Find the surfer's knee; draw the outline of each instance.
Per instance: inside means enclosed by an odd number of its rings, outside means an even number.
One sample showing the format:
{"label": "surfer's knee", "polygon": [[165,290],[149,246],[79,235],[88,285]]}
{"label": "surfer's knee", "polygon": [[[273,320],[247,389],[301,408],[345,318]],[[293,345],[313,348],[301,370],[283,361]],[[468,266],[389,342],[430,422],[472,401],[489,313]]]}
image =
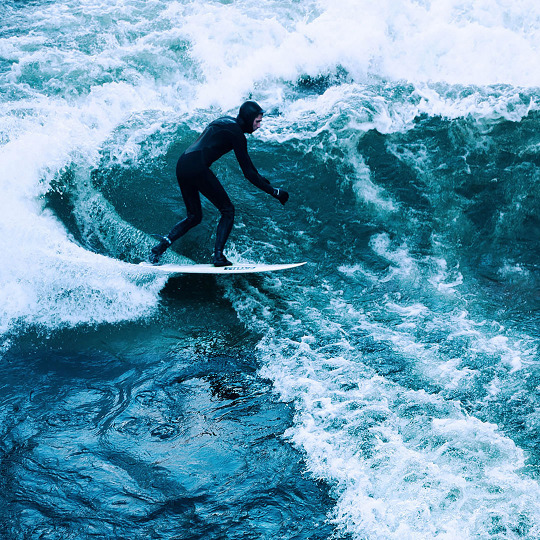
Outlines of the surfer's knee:
{"label": "surfer's knee", "polygon": [[222,216],[231,220],[234,220],[235,212],[235,208],[233,204],[230,204],[220,209],[221,214]]}
{"label": "surfer's knee", "polygon": [[189,213],[186,218],[189,224],[190,228],[196,226],[200,224],[202,220],[202,212],[197,212],[195,213]]}

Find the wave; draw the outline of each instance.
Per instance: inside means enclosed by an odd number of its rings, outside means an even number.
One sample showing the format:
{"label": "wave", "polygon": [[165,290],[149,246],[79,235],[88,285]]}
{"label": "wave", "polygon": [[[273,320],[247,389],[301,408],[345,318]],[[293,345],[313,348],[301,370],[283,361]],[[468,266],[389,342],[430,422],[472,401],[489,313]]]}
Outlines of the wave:
{"label": "wave", "polygon": [[[536,418],[521,396],[536,400],[538,253],[538,166],[539,7],[530,0],[510,4],[493,0],[464,4],[455,0],[391,2],[308,0],[300,2],[111,2],[70,0],[66,2],[7,3],[0,38],[0,171],[3,191],[0,206],[3,263],[0,267],[0,330],[7,345],[30,326],[38,326],[46,333],[83,324],[103,324],[150,317],[159,309],[163,278],[140,277],[122,262],[143,258],[152,244],[151,233],[167,230],[183,211],[173,172],[178,154],[211,118],[233,112],[244,98],[258,99],[267,111],[264,128],[250,140],[251,155],[263,174],[292,193],[286,209],[244,186],[232,159],[216,164],[216,171],[240,208],[229,249],[236,257],[252,261],[309,260],[302,272],[224,283],[226,295],[248,330],[261,336],[258,351],[262,375],[271,379],[282,400],[295,402],[296,419],[286,436],[304,452],[310,472],[332,485],[337,503],[333,518],[339,529],[359,538],[450,538],[458,528],[468,538],[539,536],[539,491],[529,450],[536,447]],[[204,208],[208,218],[177,250],[193,258],[203,258],[214,228],[212,208]]]}

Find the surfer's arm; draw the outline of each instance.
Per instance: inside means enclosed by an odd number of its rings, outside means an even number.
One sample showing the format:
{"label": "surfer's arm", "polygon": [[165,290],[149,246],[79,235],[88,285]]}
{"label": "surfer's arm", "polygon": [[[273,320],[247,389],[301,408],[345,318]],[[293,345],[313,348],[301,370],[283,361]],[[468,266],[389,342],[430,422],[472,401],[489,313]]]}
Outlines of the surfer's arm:
{"label": "surfer's arm", "polygon": [[241,138],[234,147],[234,151],[239,164],[246,179],[259,189],[271,195],[274,195],[274,189],[268,180],[259,174],[252,162],[247,150],[247,143],[244,136]]}

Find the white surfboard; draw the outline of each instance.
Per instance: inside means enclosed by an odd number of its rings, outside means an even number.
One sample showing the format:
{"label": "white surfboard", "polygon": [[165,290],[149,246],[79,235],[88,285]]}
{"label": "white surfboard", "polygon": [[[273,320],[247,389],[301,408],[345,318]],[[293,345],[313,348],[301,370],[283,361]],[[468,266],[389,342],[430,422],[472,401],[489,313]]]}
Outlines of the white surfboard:
{"label": "white surfboard", "polygon": [[236,274],[269,272],[288,269],[298,267],[307,263],[302,262],[300,263],[276,264],[249,264],[245,263],[222,267],[215,267],[211,264],[174,264],[152,265],[148,263],[141,263],[137,265],[146,271],[169,274]]}

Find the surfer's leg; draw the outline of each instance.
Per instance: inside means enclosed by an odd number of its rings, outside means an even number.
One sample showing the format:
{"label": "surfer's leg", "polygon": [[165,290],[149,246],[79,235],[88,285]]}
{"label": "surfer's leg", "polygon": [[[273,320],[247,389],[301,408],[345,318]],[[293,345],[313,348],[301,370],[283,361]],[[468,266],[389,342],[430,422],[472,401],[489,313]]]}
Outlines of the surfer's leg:
{"label": "surfer's leg", "polygon": [[190,183],[182,183],[180,186],[187,213],[186,218],[176,224],[167,235],[171,242],[172,243],[184,235],[192,228],[201,223],[202,219],[202,210],[200,197],[197,187]]}
{"label": "surfer's leg", "polygon": [[160,258],[163,254],[174,242],[185,234],[192,228],[199,224],[202,219],[202,212],[200,198],[196,188],[186,197],[183,189],[182,192],[186,204],[187,214],[186,218],[176,224],[166,236],[161,238],[160,242],[152,248],[149,260],[153,264],[157,264]]}
{"label": "surfer's leg", "polygon": [[227,266],[233,264],[227,260],[223,253],[224,247],[227,240],[233,227],[235,210],[233,205],[225,190],[217,178],[209,168],[207,173],[199,185],[199,190],[220,212],[221,216],[217,228],[214,255],[213,260],[214,266]]}
{"label": "surfer's leg", "polygon": [[152,248],[149,260],[152,264],[157,264],[162,255],[172,243],[184,235],[192,228],[199,224],[202,219],[202,211],[201,202],[198,190],[195,184],[179,176],[178,180],[184,202],[186,207],[187,215],[184,219],[176,224],[166,236],[161,238],[160,242]]}

